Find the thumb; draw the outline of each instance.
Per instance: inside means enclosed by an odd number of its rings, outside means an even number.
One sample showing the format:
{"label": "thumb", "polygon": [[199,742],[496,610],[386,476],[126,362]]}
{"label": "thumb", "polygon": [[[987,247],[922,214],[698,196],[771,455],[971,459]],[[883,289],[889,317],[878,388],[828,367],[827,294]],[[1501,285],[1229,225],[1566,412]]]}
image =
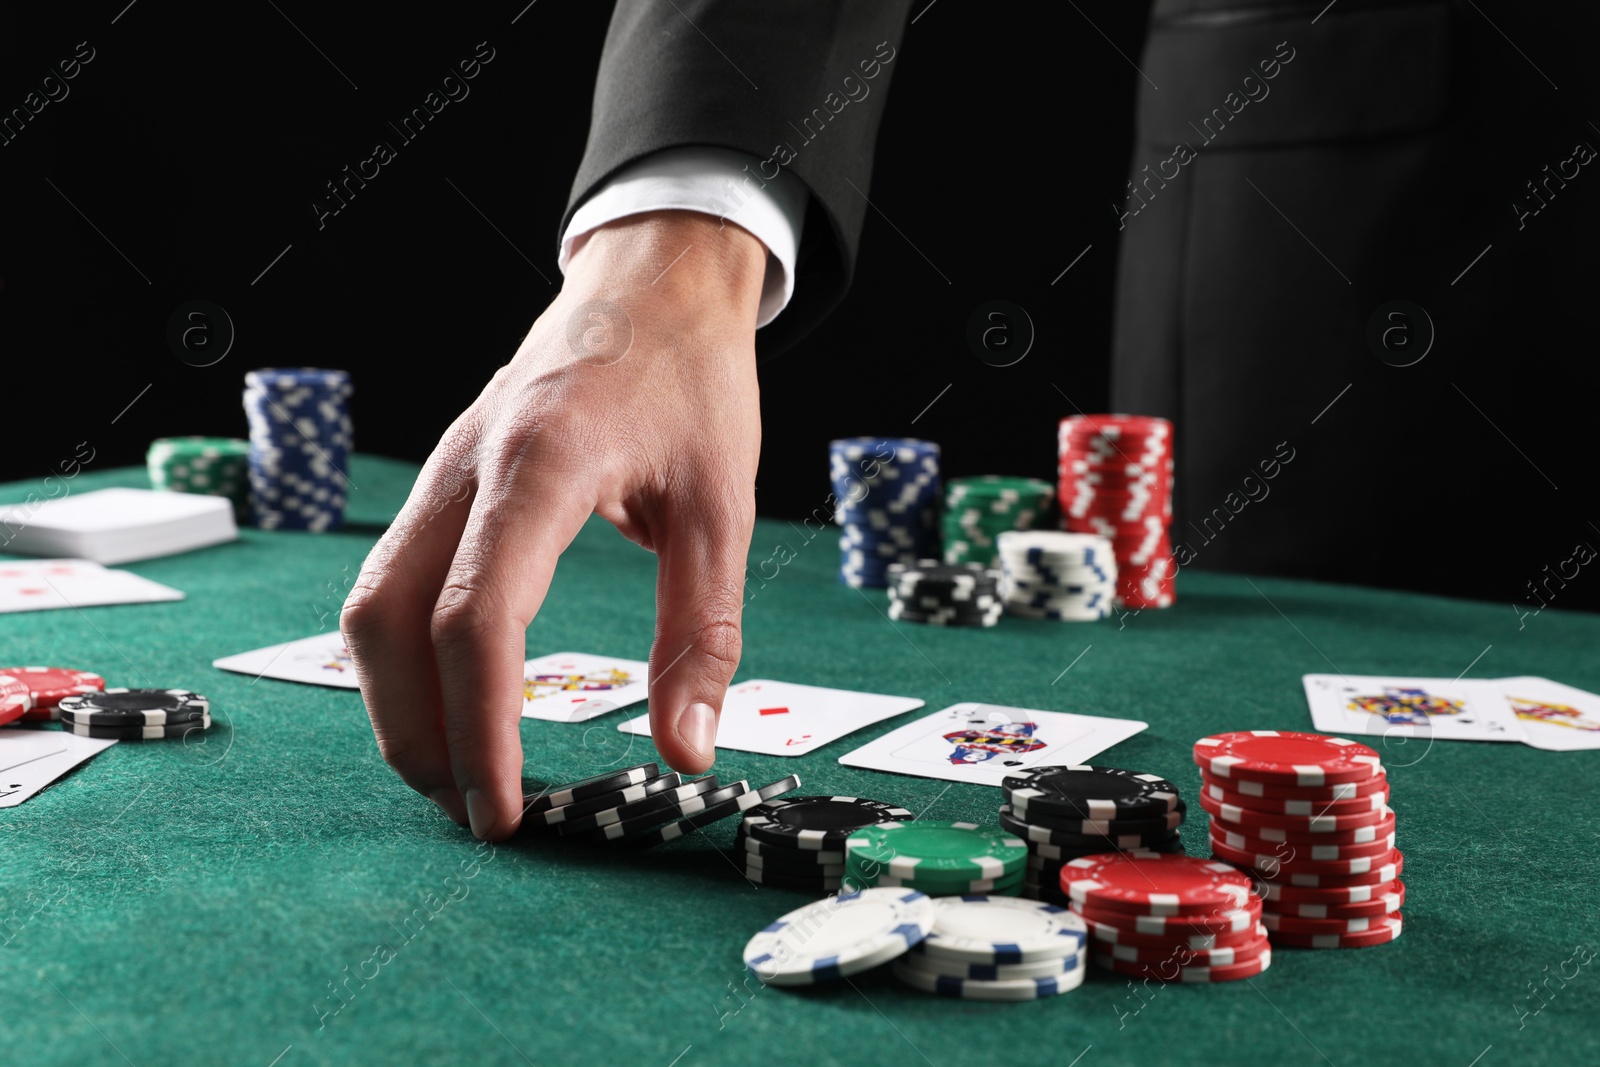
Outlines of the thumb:
{"label": "thumb", "polygon": [[702,517],[674,516],[656,542],[658,556],[657,623],[649,670],[649,715],[654,745],[668,765],[683,773],[702,773],[713,765],[716,731],[724,697],[739,662],[742,646],[741,619],[745,570],[754,517],[753,498],[738,508],[722,508]]}

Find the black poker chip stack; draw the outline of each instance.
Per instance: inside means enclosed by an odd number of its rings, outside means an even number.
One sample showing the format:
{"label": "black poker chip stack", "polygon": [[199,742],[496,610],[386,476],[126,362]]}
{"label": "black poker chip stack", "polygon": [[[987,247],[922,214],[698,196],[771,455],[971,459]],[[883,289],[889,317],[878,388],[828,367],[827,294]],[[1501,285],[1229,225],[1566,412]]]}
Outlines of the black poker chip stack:
{"label": "black poker chip stack", "polygon": [[732,857],[748,881],[758,885],[806,892],[819,897],[841,889],[846,872],[845,843],[854,832],[871,824],[912,821],[915,817],[911,811],[885,802],[856,797],[802,796],[776,800],[753,807],[746,813],[735,840]]}
{"label": "black poker chip stack", "polygon": [[1069,902],[1059,883],[1062,867],[1073,859],[1101,853],[1140,850],[1168,853],[1183,853],[1179,830],[1187,810],[1174,785],[1160,776],[1107,767],[1079,766],[1045,766],[1003,779],[1002,790],[1006,802],[999,809],[1000,826],[1029,843],[1022,895],[1066,906]]}
{"label": "black poker chip stack", "polygon": [[909,621],[933,625],[991,627],[998,623],[1005,609],[999,593],[1000,572],[976,563],[946,564],[936,560],[922,560],[913,565],[893,564],[887,569],[888,617],[894,621]]}

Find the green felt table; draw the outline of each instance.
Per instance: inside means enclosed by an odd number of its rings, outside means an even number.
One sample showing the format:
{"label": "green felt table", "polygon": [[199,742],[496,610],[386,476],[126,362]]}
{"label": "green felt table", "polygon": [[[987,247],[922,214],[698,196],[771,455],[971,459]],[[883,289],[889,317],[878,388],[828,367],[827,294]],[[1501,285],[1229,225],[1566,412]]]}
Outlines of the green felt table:
{"label": "green felt table", "polygon": [[[410,465],[358,456],[347,528],[327,535],[243,531],[240,542],[128,567],[186,592],[186,601],[0,616],[0,660],[93,668],[115,684],[193,687],[211,696],[216,722],[204,745],[121,743],[0,818],[0,987],[7,1049],[24,1064],[524,1063],[660,1065],[1083,1063],[1523,1064],[1600,1062],[1595,944],[1600,753],[1546,753],[1515,744],[1421,743],[1386,752],[1409,888],[1404,937],[1389,946],[1356,951],[1280,951],[1268,973],[1246,983],[1157,987],[1095,972],[1078,992],[1047,1002],[981,1005],[904,989],[883,970],[804,993],[762,988],[740,964],[747,937],[806,898],[748,884],[725,856],[733,821],[652,852],[626,854],[542,838],[481,845],[405,786],[379,759],[358,693],[220,673],[213,658],[334,628],[345,590],[416,474]],[[880,592],[858,593],[836,582],[837,547],[781,521],[761,521],[750,554],[754,564],[784,542],[796,557],[748,598],[741,678],[764,677],[921,697],[931,711],[962,700],[1140,718],[1151,725],[1099,761],[1166,775],[1194,794],[1193,740],[1224,729],[1310,728],[1299,676],[1322,671],[1430,676],[1535,674],[1600,691],[1600,618],[1549,610],[1520,624],[1512,608],[1321,584],[1183,573],[1176,607],[1092,625],[1008,620],[985,631],[890,626]],[[578,649],[644,658],[652,631],[654,559],[596,520],[565,555],[544,610],[526,635],[529,653]],[[933,818],[993,821],[998,790],[840,767],[837,757],[905,720],[894,719],[792,760],[724,751],[718,775],[764,782],[798,771],[808,792],[889,799]],[[527,774],[559,781],[655,757],[647,740],[618,734],[616,714],[575,726],[523,720]],[[73,489],[143,484],[138,470],[81,474]],[[1206,816],[1195,803],[1182,835],[1191,854],[1205,852]],[[36,485],[0,490],[0,503],[21,501]]]}

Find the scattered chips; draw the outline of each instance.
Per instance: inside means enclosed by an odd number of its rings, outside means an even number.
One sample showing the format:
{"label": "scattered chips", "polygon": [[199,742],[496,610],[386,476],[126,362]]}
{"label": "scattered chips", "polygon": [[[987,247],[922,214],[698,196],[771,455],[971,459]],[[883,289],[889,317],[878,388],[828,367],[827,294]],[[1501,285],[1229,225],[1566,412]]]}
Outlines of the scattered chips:
{"label": "scattered chips", "polygon": [[751,938],[744,951],[744,964],[766,984],[782,986],[809,985],[854,975],[900,956],[925,938],[934,925],[934,901],[915,890],[871,888],[822,899],[788,913]]}

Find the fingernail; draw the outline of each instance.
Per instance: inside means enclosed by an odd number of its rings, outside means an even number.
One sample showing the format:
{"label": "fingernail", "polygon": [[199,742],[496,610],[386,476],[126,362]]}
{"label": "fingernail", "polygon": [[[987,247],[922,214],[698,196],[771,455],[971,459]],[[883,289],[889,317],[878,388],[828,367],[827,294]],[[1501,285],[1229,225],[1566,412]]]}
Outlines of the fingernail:
{"label": "fingernail", "polygon": [[488,796],[481,790],[473,788],[465,792],[465,802],[472,833],[475,837],[486,839],[493,826],[494,820]]}
{"label": "fingernail", "polygon": [[706,703],[697,702],[688,706],[678,721],[676,732],[679,739],[685,746],[702,758],[710,758],[713,754],[717,723],[715,710]]}
{"label": "fingernail", "polygon": [[433,791],[429,795],[430,799],[439,806],[450,819],[459,824],[465,824],[467,820],[467,809],[458,790],[452,787],[442,787]]}

